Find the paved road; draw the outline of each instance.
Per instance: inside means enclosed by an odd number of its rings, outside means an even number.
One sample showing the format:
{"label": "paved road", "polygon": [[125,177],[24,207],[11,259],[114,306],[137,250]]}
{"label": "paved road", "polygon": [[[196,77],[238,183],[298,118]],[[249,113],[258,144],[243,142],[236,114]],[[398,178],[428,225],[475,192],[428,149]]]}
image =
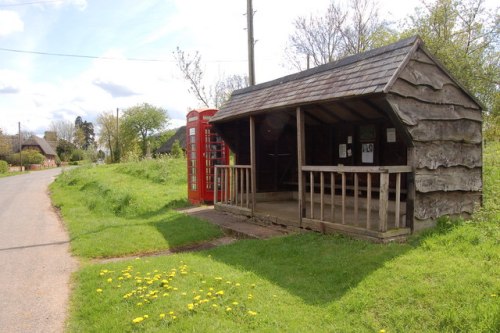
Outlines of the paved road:
{"label": "paved road", "polygon": [[51,205],[48,193],[48,186],[61,169],[32,172],[28,174],[4,178],[0,178],[0,332],[63,332],[68,304],[70,274],[77,269],[77,261],[69,255],[69,238]]}

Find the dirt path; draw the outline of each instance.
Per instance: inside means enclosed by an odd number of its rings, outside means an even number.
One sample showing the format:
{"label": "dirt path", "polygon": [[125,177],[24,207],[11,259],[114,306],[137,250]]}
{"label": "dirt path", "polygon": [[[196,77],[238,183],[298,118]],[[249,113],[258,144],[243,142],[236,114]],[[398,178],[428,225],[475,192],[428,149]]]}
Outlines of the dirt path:
{"label": "dirt path", "polygon": [[68,305],[70,274],[77,269],[77,261],[69,254],[69,238],[51,205],[47,190],[47,186],[60,171],[59,168],[0,179],[0,332],[63,332]]}

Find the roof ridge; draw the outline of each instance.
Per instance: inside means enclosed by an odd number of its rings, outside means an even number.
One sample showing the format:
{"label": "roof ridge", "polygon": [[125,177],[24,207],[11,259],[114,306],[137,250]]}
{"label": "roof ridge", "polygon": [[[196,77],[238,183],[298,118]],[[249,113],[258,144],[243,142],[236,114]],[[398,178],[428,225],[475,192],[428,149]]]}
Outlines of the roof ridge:
{"label": "roof ridge", "polygon": [[283,83],[305,78],[316,74],[352,64],[364,60],[371,58],[390,51],[394,51],[411,45],[420,40],[420,36],[416,35],[411,37],[400,40],[394,43],[360,53],[345,57],[332,62],[299,72],[287,75],[276,79],[233,91],[232,95],[244,94],[253,91],[263,89]]}

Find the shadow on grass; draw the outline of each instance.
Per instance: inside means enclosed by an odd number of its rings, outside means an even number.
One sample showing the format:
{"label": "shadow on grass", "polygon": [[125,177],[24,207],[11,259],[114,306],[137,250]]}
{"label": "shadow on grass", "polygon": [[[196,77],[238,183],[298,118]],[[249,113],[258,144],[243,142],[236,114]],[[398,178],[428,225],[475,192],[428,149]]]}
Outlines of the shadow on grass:
{"label": "shadow on grass", "polygon": [[250,271],[278,286],[301,298],[307,303],[313,305],[325,304],[340,298],[359,283],[366,277],[389,261],[409,251],[412,247],[406,244],[395,244],[385,245],[353,240],[339,236],[326,236],[312,233],[264,240],[248,240],[200,253],[203,257],[210,255],[213,259],[246,271]]}

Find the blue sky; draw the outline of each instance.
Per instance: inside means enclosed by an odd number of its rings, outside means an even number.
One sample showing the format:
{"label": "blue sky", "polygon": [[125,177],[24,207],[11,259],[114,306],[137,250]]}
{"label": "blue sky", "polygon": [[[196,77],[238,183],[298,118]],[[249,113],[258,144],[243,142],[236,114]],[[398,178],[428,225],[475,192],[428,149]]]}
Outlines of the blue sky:
{"label": "blue sky", "polygon": [[[211,85],[221,76],[247,73],[246,25],[246,0],[63,0],[59,1],[27,0],[0,0],[0,48],[29,51],[111,57],[115,60],[62,57],[4,51],[0,50],[0,128],[13,135],[17,130],[17,122],[21,122],[23,130],[43,134],[53,120],[65,119],[72,121],[78,116],[93,122],[100,112],[122,109],[145,102],[166,108],[172,121],[171,127],[182,125],[188,110],[199,106],[197,102],[187,91],[188,86],[177,69],[172,53],[177,46],[188,52],[200,51],[205,68],[206,84]],[[284,50],[296,16],[317,13],[328,6],[329,0],[296,1],[292,0],[253,0],[255,10],[256,66],[257,83],[267,81],[291,73],[291,69],[285,66]],[[380,0],[381,14],[388,20],[403,17],[417,4],[417,0],[393,2],[389,0]],[[163,61],[153,62],[126,61],[125,58],[157,59]]]}

